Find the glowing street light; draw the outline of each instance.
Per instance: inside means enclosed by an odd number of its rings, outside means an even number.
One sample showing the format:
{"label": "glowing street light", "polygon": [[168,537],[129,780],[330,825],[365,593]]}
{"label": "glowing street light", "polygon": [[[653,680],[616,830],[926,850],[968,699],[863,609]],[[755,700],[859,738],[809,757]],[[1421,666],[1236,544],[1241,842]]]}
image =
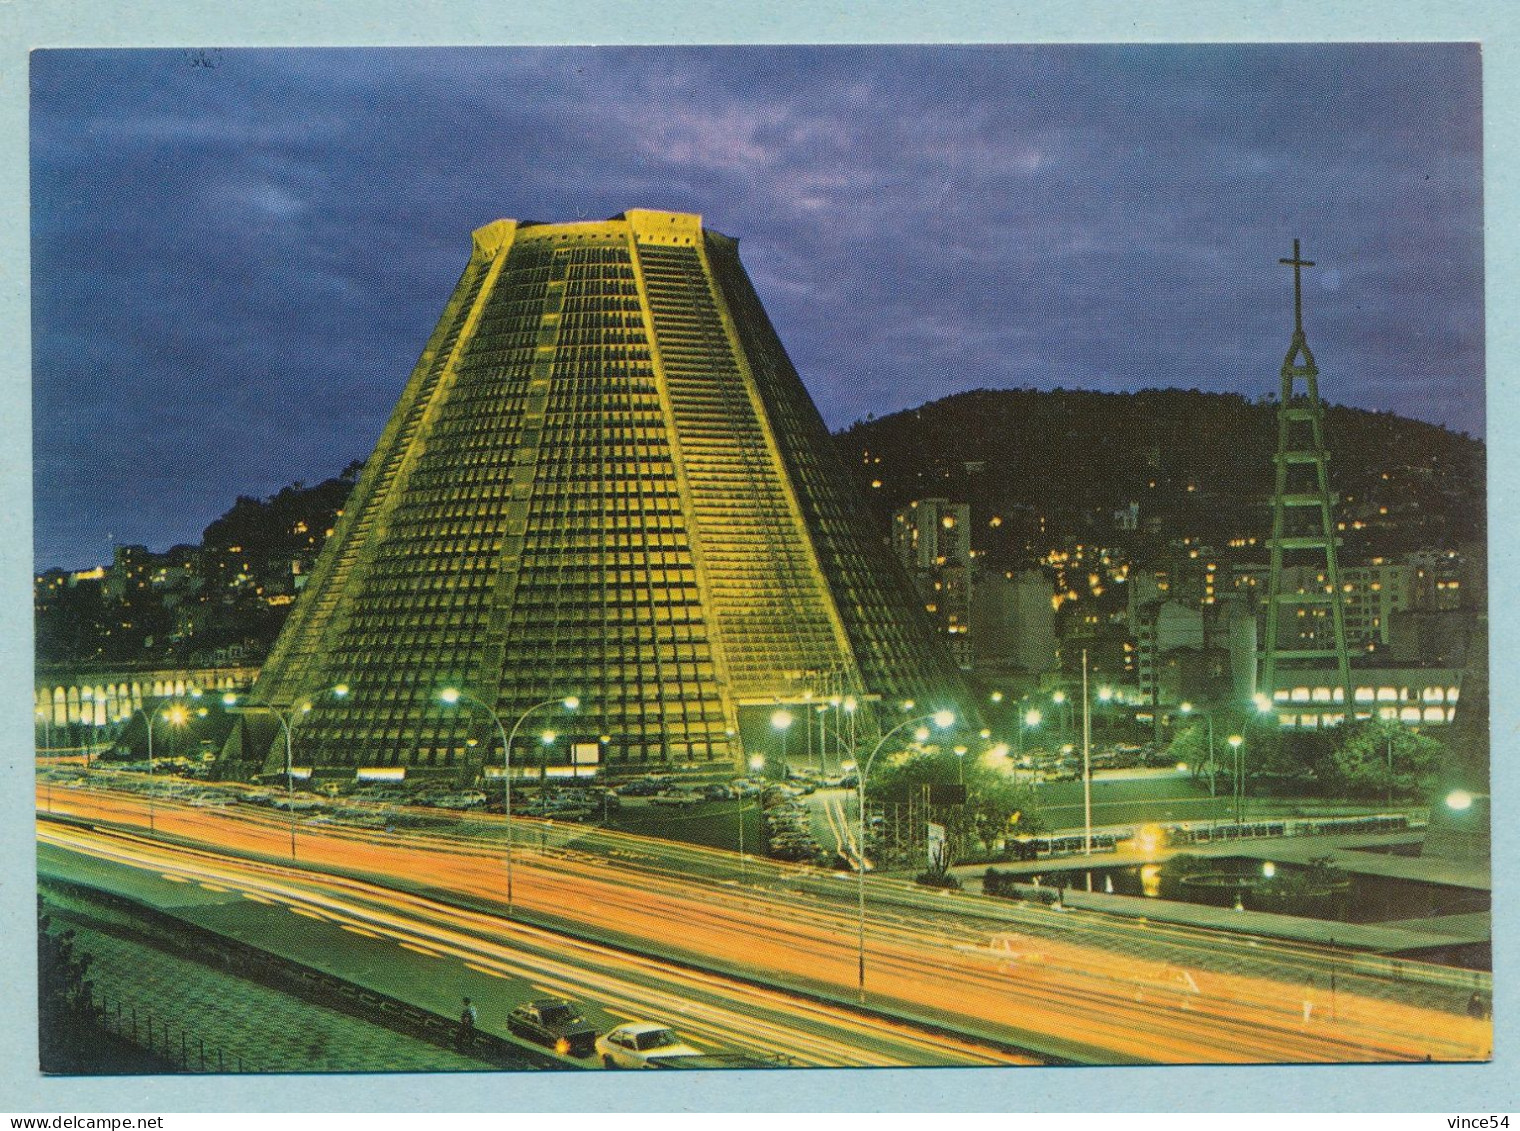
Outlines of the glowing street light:
{"label": "glowing street light", "polygon": [[[155,707],[150,711],[145,707],[139,707],[132,713],[143,715],[147,728],[147,745],[149,786],[148,791],[148,810],[150,834],[156,831],[156,822],[153,784],[155,764],[153,748],[153,737],[155,721],[161,716],[166,718],[172,725],[183,725],[188,716],[183,707],[167,699],[160,699]],[[171,703],[170,707],[165,708],[165,702]]]}
{"label": "glowing street light", "polygon": [[[298,713],[302,718],[313,710],[313,703],[311,697],[284,713],[270,704],[250,700],[239,706],[239,696],[229,691],[222,696],[222,702],[229,709],[266,712],[274,716],[283,731],[285,742],[285,773],[287,784],[287,807],[289,819],[290,852],[292,861],[296,861],[296,829],[297,821],[294,800],[293,739],[292,729]],[[327,690],[326,695],[339,699],[348,696],[347,684],[340,684]]]}
{"label": "glowing street light", "polygon": [[[1042,720],[1041,712],[1035,708],[1030,708],[1022,715],[1016,734],[1016,764],[1021,763],[1025,728],[1032,729],[1038,727]],[[1032,770],[1031,781],[1038,781],[1037,773]]]}
{"label": "glowing street light", "polygon": [[1230,735],[1227,740],[1233,752],[1233,758],[1235,794],[1235,821],[1237,825],[1241,822],[1244,791],[1243,758],[1241,751],[1244,741],[1243,735]]}
{"label": "glowing street light", "polygon": [[506,876],[507,916],[511,917],[514,913],[512,857],[513,835],[511,799],[511,751],[517,732],[530,715],[539,710],[557,705],[568,711],[576,711],[581,704],[577,696],[550,698],[530,706],[517,718],[509,735],[496,711],[480,699],[456,688],[449,687],[439,693],[439,699],[447,705],[453,706],[463,701],[479,707],[486,711],[496,726],[503,745],[504,808],[506,836],[505,864]]}
{"label": "glowing street light", "polygon": [[[1203,711],[1207,728],[1207,740],[1210,793],[1211,798],[1215,795],[1216,789],[1215,742],[1214,734],[1213,713],[1211,709],[1205,707]],[[1191,702],[1183,701],[1179,706],[1180,713],[1187,717],[1196,709]]]}
{"label": "glowing street light", "polygon": [[793,715],[784,708],[779,708],[771,714],[770,721],[772,728],[779,732],[781,737],[781,775],[783,779],[789,777],[790,773],[787,758],[787,732],[795,720]]}
{"label": "glowing street light", "polygon": [[955,714],[947,709],[903,721],[885,733],[875,745],[865,762],[857,767],[858,838],[856,847],[858,866],[858,984],[859,1001],[863,1004],[866,999],[865,976],[865,867],[866,829],[866,787],[868,775],[875,758],[893,736],[906,729],[930,721],[943,730],[955,724]]}

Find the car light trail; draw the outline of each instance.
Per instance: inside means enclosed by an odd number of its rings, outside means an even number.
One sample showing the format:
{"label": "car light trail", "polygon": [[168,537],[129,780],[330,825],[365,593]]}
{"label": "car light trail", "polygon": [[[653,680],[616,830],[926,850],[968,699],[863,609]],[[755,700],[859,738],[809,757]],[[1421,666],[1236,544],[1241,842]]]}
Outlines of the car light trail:
{"label": "car light trail", "polygon": [[[1302,975],[1286,976],[1307,948],[1263,944],[1255,954],[1238,939],[1201,932],[1155,931],[1140,922],[1094,927],[1095,918],[1056,919],[1042,911],[1041,963],[1008,963],[977,949],[986,946],[988,925],[958,911],[966,902],[916,895],[876,876],[871,885],[894,896],[893,907],[872,906],[868,938],[873,1000],[883,1009],[969,1034],[961,1054],[971,1055],[977,1036],[1091,1062],[1208,1063],[1483,1059],[1491,1047],[1491,1025],[1445,1011],[1341,989],[1331,1019],[1322,1003],[1312,1024],[1303,1024]],[[586,936],[617,940],[716,972],[706,976],[734,985],[727,973],[822,995],[848,995],[856,975],[850,915],[805,871],[775,867],[765,872],[806,894],[724,886],[732,855],[602,832],[584,838],[624,849],[619,859],[565,849],[562,827],[544,826],[542,850],[529,821],[516,853],[518,909]],[[280,872],[334,892],[356,883],[315,869],[387,883],[386,904],[416,910],[397,885],[493,908],[502,902],[501,849],[482,839],[384,834],[376,830],[309,825],[303,828],[302,871]],[[287,826],[230,810],[200,809],[157,801],[158,834],[214,845],[217,852],[280,856]],[[83,819],[146,826],[142,799],[75,789],[53,794],[54,809]],[[630,971],[640,962],[669,974],[668,964],[546,934],[584,969],[559,975],[569,984],[588,985],[604,970]],[[1161,943],[1206,946],[1230,949],[1238,970],[1203,974],[1148,956]],[[454,908],[452,921],[482,935],[538,946],[533,926]],[[361,921],[370,929],[396,930],[426,945],[442,945],[388,922],[371,906]],[[140,861],[160,842],[140,838],[123,851]],[[711,1037],[719,1022],[696,1015],[686,1023]],[[674,867],[714,860],[709,877]],[[884,1063],[839,1054],[813,1063]],[[626,999],[635,1017],[650,1009],[647,996]],[[604,984],[598,990],[611,1007],[625,990]],[[848,1014],[837,1006],[815,1006],[840,1025]],[[1037,912],[999,912],[1008,919],[1035,922]],[[450,942],[462,955],[480,940]],[[764,992],[797,1003],[781,988]],[[724,1021],[723,1044],[736,1038]],[[680,990],[669,1010],[679,1015]]]}
{"label": "car light trail", "polygon": [[[610,1010],[632,1017],[655,1013],[671,1017],[713,1044],[763,1053],[779,1048],[787,1050],[799,1064],[857,1066],[933,1063],[1034,1063],[983,1045],[914,1029],[893,1020],[841,1011],[780,992],[697,971],[674,970],[659,961],[565,939],[554,933],[340,877],[327,877],[255,862],[231,860],[200,851],[134,837],[112,836],[45,824],[38,827],[43,842],[137,867],[150,858],[154,868],[173,876],[170,864],[183,869],[182,879],[212,876],[244,895],[276,899],[300,914],[333,921],[343,928],[397,942],[400,946],[431,958],[460,958],[478,972],[521,979],[565,996],[591,996],[606,1003]],[[581,962],[546,956],[574,951]],[[719,994],[731,999],[726,1005],[705,1000]],[[518,951],[528,942],[540,949],[533,954]],[[494,941],[490,936],[511,935],[512,942]],[[897,1054],[883,1054],[881,1047],[898,1047]],[[663,981],[669,988],[649,984],[648,979]],[[630,973],[647,981],[629,983]]]}

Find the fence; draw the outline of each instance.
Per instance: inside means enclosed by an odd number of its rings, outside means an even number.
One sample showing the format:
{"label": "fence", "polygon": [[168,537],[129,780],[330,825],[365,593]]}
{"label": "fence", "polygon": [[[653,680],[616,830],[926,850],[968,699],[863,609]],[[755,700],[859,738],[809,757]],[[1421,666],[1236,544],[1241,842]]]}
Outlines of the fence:
{"label": "fence", "polygon": [[202,1037],[184,1028],[173,1026],[146,1009],[103,993],[91,993],[91,1008],[99,1026],[117,1037],[168,1061],[186,1073],[238,1073],[267,1071],[263,1067],[249,1064],[238,1054],[229,1054],[219,1045],[208,1046]]}

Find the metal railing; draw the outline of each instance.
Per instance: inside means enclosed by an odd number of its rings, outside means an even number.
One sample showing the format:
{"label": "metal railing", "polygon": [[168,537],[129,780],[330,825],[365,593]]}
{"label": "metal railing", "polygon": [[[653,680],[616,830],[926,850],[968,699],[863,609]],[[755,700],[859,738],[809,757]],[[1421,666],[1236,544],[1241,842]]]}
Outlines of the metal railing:
{"label": "metal railing", "polygon": [[240,1054],[226,1052],[220,1045],[208,1045],[203,1036],[189,1029],[171,1024],[147,1009],[107,994],[91,992],[91,1008],[94,1018],[100,1027],[118,1038],[167,1061],[187,1073],[236,1073],[269,1071],[265,1067],[246,1062]]}

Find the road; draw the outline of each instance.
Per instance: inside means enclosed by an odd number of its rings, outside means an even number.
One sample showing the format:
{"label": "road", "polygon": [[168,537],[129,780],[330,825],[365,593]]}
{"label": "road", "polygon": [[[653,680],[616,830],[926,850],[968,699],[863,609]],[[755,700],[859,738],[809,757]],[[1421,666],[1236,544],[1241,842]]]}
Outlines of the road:
{"label": "road", "polygon": [[[360,881],[256,861],[241,860],[119,831],[45,822],[39,826],[39,855],[49,875],[86,881],[112,866],[143,870],[148,880],[195,886],[194,897],[177,890],[168,896],[190,921],[233,923],[246,942],[260,937],[304,963],[361,978],[368,988],[393,991],[452,1016],[462,987],[481,1006],[483,1027],[501,1032],[510,1006],[533,997],[562,996],[578,1002],[602,1032],[625,1020],[655,1018],[673,1025],[703,1051],[742,1051],[764,1056],[781,1053],[800,1066],[860,1066],[1033,1064],[1039,1062],[947,1034],[937,1034],[864,1012],[829,1008],[795,995],[565,937],[554,932]],[[147,896],[143,882],[112,876],[111,888]],[[270,908],[286,911],[290,917],[270,919]],[[226,905],[244,901],[256,905],[239,911]],[[187,900],[202,910],[184,912]]]}
{"label": "road", "polygon": [[[1058,1059],[1092,1063],[1222,1063],[1484,1059],[1491,1049],[1491,1026],[1401,995],[1362,992],[1350,977],[1332,992],[1325,977],[1306,983],[1302,948],[1281,950],[1205,932],[1158,931],[1146,924],[1072,920],[1070,930],[994,930],[964,902],[871,879],[865,955],[871,1007]],[[732,854],[517,819],[514,891],[521,919],[787,990],[850,1002],[858,980],[853,878],[749,862],[742,885],[733,878]],[[500,845],[464,836],[391,835],[377,830],[305,825],[299,832],[299,863],[483,911],[485,923],[500,924],[504,864]],[[229,853],[289,857],[288,819],[244,806],[218,811],[159,801],[155,815],[157,833]],[[52,790],[51,804],[57,812],[141,829],[147,822],[143,798],[90,789]],[[1200,960],[1228,951],[1230,964]],[[1176,961],[1179,948],[1200,962]]]}

